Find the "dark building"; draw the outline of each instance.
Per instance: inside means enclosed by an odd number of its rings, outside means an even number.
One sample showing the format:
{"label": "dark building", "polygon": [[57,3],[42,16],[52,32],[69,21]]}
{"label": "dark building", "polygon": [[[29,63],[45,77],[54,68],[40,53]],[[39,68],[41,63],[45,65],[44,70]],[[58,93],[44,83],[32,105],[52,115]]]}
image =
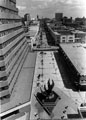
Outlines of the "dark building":
{"label": "dark building", "polygon": [[85,17],[81,18],[77,18],[79,17],[75,18],[75,23],[76,23],[80,26],[86,25],[86,18]]}
{"label": "dark building", "polygon": [[62,21],[63,15],[63,13],[55,13],[55,17],[56,21]]}
{"label": "dark building", "polygon": [[72,17],[68,18],[69,17],[63,17],[63,24],[72,24],[73,22]]}

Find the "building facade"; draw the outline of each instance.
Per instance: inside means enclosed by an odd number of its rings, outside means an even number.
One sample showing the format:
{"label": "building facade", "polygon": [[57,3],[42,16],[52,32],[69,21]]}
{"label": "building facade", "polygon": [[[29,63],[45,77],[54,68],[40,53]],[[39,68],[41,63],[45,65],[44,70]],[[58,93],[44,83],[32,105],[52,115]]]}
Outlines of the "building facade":
{"label": "building facade", "polygon": [[66,35],[64,34],[63,36],[63,33],[60,37],[60,43],[71,43],[75,42],[75,36],[70,34]]}
{"label": "building facade", "polygon": [[86,63],[85,65],[86,57],[86,52],[85,47],[86,45],[81,43],[75,43],[73,44],[74,43],[70,44],[66,45],[68,44],[60,44],[60,46],[59,53],[62,58],[64,62],[64,64],[66,67],[66,69],[69,75],[71,76],[70,79],[71,82],[76,85],[76,87],[80,90],[86,90]]}
{"label": "building facade", "polygon": [[19,73],[23,64],[25,58],[28,52],[28,45],[26,41],[25,34],[24,36],[24,31],[22,27],[21,19],[18,14],[18,9],[16,7],[16,0],[0,0],[0,104],[3,104],[9,101],[17,79]]}
{"label": "building facade", "polygon": [[56,30],[56,31],[52,29],[52,28],[48,26],[48,29],[51,35],[54,39],[55,40],[55,44],[64,43],[74,43],[75,41],[75,33],[74,35],[71,31],[65,30]]}
{"label": "building facade", "polygon": [[56,21],[62,21],[63,15],[63,13],[55,13],[55,17]]}
{"label": "building facade", "polygon": [[75,34],[75,42],[78,43],[86,43],[86,32],[80,31],[81,30],[76,30],[72,32]]}
{"label": "building facade", "polygon": [[28,26],[31,20],[30,14],[28,13],[27,12],[24,16],[25,22],[26,22],[26,26]]}

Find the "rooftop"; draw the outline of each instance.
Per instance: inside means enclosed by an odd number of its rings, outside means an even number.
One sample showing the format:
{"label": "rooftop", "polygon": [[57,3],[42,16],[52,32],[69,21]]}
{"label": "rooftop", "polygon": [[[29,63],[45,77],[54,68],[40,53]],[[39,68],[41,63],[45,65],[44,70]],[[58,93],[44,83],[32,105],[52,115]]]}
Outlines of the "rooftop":
{"label": "rooftop", "polygon": [[57,35],[59,35],[61,34],[57,32],[53,32]]}
{"label": "rooftop", "polygon": [[58,33],[62,35],[72,35],[73,33],[69,30],[57,30]]}
{"label": "rooftop", "polygon": [[70,60],[73,64],[77,70],[81,75],[86,75],[86,44],[77,43],[71,44],[73,43],[69,44],[60,44],[62,48]]}
{"label": "rooftop", "polygon": [[86,34],[86,32],[80,31],[81,30],[77,30],[73,31],[73,33],[84,34]]}

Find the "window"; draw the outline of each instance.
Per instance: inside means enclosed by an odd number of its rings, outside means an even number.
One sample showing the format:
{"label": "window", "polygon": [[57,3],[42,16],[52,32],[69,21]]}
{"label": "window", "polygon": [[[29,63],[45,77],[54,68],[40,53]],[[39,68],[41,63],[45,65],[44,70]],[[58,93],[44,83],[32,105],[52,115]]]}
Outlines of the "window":
{"label": "window", "polygon": [[15,49],[18,44],[24,39],[24,37],[21,39],[11,48],[2,56],[0,56],[0,60],[2,60],[8,56],[13,50],[14,49]]}
{"label": "window", "polygon": [[24,41],[17,51],[14,53],[12,57],[6,65],[6,69],[7,68],[14,58],[18,53],[22,47],[25,43],[27,41]]}
{"label": "window", "polygon": [[69,40],[69,42],[73,42],[73,40]]}
{"label": "window", "polygon": [[7,80],[7,76],[3,76],[5,77],[0,77],[0,81],[4,81]]}
{"label": "window", "polygon": [[1,87],[0,90],[1,91],[9,89],[8,88],[8,86],[3,86],[5,87]]}
{"label": "window", "polygon": [[65,40],[62,40],[63,43],[65,43]]}
{"label": "window", "polygon": [[5,69],[5,66],[1,66],[3,67],[0,67],[0,71],[5,71],[6,67]]}
{"label": "window", "polygon": [[69,39],[73,39],[73,37],[69,37]]}
{"label": "window", "polygon": [[62,39],[65,39],[67,37],[62,37]]}
{"label": "window", "polygon": [[1,32],[0,33],[0,37],[4,36],[11,33],[12,32],[13,32],[21,28],[21,26],[17,26],[19,27],[14,28]]}
{"label": "window", "polygon": [[[18,57],[11,69],[8,73],[8,78],[11,73],[14,67],[17,63],[23,51],[22,50]],[[25,45],[24,50],[26,47]],[[21,44],[24,45],[24,44],[25,43]],[[21,47],[22,47],[22,46],[21,45]]]}

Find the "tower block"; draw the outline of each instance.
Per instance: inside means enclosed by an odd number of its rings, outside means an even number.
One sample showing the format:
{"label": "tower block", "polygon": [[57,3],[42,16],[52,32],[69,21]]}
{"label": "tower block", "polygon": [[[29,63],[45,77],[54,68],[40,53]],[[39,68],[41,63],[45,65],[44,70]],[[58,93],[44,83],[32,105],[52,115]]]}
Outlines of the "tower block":
{"label": "tower block", "polygon": [[28,52],[28,45],[25,36],[24,30],[22,26],[21,18],[18,14],[18,8],[16,8],[16,0],[0,0],[0,104],[4,104],[9,101],[12,94],[14,88],[17,81],[17,78],[22,66],[26,56]]}

